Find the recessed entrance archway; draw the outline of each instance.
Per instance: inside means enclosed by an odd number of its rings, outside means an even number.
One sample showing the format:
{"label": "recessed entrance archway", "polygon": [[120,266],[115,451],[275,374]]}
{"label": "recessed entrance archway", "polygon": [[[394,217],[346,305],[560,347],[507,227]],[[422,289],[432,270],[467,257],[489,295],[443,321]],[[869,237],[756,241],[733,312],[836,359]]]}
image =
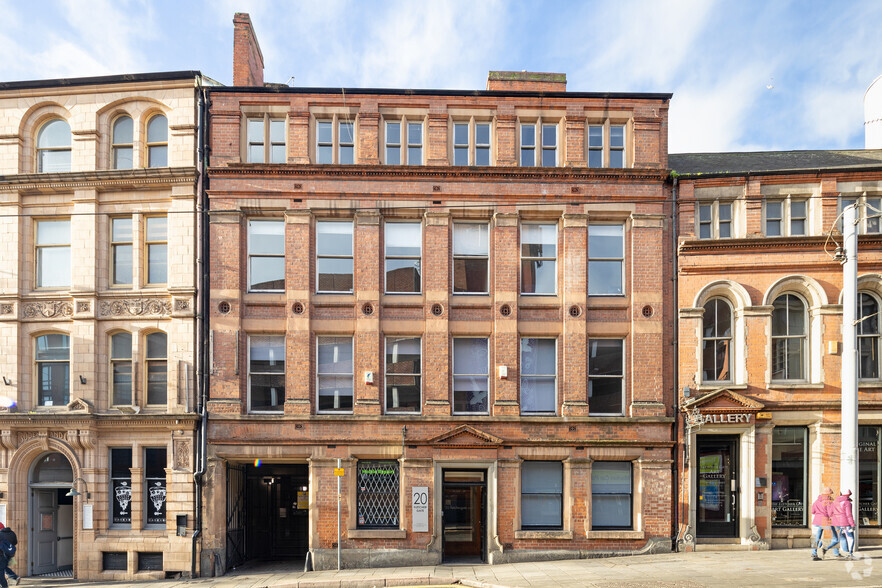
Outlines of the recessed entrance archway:
{"label": "recessed entrance archway", "polygon": [[73,497],[67,495],[71,489],[74,478],[72,465],[64,455],[58,452],[47,452],[36,458],[32,464],[29,475],[29,497],[28,518],[30,522],[29,529],[29,552],[28,571],[29,575],[53,574],[73,570],[74,546],[74,504]]}

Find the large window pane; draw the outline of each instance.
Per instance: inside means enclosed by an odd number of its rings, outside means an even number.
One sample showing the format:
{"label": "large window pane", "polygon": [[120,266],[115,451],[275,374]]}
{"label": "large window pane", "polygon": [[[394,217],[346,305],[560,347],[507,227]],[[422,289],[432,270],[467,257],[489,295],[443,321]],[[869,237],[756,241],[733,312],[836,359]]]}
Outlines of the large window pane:
{"label": "large window pane", "polygon": [[880,426],[858,426],[858,435],[859,479],[858,506],[858,515],[860,519],[860,526],[869,527],[880,527],[880,453],[879,449],[880,435]]}
{"label": "large window pane", "polygon": [[284,290],[285,285],[284,274],[284,220],[250,220],[248,225],[249,285],[249,290]]}
{"label": "large window pane", "polygon": [[333,411],[352,412],[353,402],[353,339],[349,337],[320,337],[317,341],[317,362],[319,411]]}
{"label": "large window pane", "polygon": [[166,479],[167,455],[166,448],[146,448],[144,470],[146,488],[144,493],[145,523],[149,526],[165,526],[166,520],[167,485]]}
{"label": "large window pane", "polygon": [[554,294],[556,290],[557,279],[556,262],[557,238],[557,224],[523,224],[521,228],[521,292],[527,294]]}
{"label": "large window pane", "polygon": [[386,343],[386,384],[385,388],[386,402],[386,411],[390,413],[399,412],[419,412],[421,405],[421,339],[417,337],[405,338],[387,338]]}
{"label": "large window pane", "polygon": [[118,333],[111,336],[111,355],[112,377],[112,405],[132,405],[132,335],[128,333]]}
{"label": "large window pane", "polygon": [[420,259],[421,253],[421,223],[386,223],[385,228],[386,277],[386,292],[395,293],[415,293],[421,291]]}
{"label": "large window pane", "polygon": [[111,485],[110,492],[111,526],[119,525],[124,526],[131,524],[131,510],[132,488],[131,479],[132,457],[132,448],[114,448],[110,450],[110,473]]}
{"label": "large window pane", "polygon": [[488,338],[454,338],[453,343],[453,360],[454,382],[453,386],[454,406],[454,413],[484,412],[488,411],[489,367]]}
{"label": "large window pane", "polygon": [[592,500],[591,529],[632,529],[632,464],[628,462],[608,462],[596,461],[592,464],[591,483]]}
{"label": "large window pane", "polygon": [[521,474],[521,528],[534,528],[557,529],[562,528],[562,515],[563,471],[562,463],[550,461],[526,461],[522,463]]}
{"label": "large window pane", "polygon": [[154,332],[146,336],[147,388],[147,404],[167,404],[167,334],[162,332]]}
{"label": "large window pane", "polygon": [[168,282],[167,221],[167,217],[147,217],[146,224],[147,257],[148,271],[148,283],[153,284],[163,284]]}
{"label": "large window pane", "polygon": [[589,408],[590,414],[623,414],[624,406],[624,384],[623,371],[624,341],[619,339],[591,339],[589,343],[589,358],[588,362],[589,374]]}
{"label": "large window pane", "polygon": [[352,235],[353,227],[352,222],[321,221],[316,224],[316,240],[318,283],[318,292],[351,292],[353,288],[353,248]]}
{"label": "large window pane", "polygon": [[399,528],[399,462],[391,460],[387,461],[359,460],[357,464],[357,478],[356,482],[357,496],[357,528]]}
{"label": "large window pane", "polygon": [[589,259],[588,276],[588,295],[620,295],[624,293],[623,284],[624,249],[624,229],[622,225],[589,225],[588,238],[588,255]]}
{"label": "large window pane", "polygon": [[37,374],[38,402],[39,406],[65,406],[69,401],[69,374],[70,340],[68,335],[60,334],[48,334],[36,337],[35,355]]}
{"label": "large window pane", "polygon": [[552,414],[556,413],[556,340],[550,339],[522,338],[521,343],[521,363],[520,367],[521,375],[521,413],[543,413]]}
{"label": "large window pane", "polygon": [[712,299],[704,307],[702,338],[702,382],[730,381],[730,375],[732,348],[731,322],[732,318],[731,308],[727,302],[721,299]]}
{"label": "large window pane", "polygon": [[250,336],[249,347],[249,371],[250,411],[282,411],[285,397],[285,336]]}
{"label": "large window pane", "polygon": [[70,286],[71,272],[70,245],[70,220],[46,220],[36,222],[36,286],[43,288],[60,288]]}
{"label": "large window pane", "polygon": [[867,293],[859,293],[859,299],[858,318],[859,322],[857,326],[859,375],[860,379],[878,379],[880,374],[879,367],[880,331],[879,304],[875,296]]}
{"label": "large window pane", "polygon": [[71,168],[71,133],[69,123],[61,119],[55,119],[46,124],[41,129],[37,141],[37,171],[41,173],[68,172]]}
{"label": "large window pane", "polygon": [[807,504],[807,427],[775,427],[773,432],[772,461],[772,507],[773,527],[804,527],[808,524],[806,508]]}

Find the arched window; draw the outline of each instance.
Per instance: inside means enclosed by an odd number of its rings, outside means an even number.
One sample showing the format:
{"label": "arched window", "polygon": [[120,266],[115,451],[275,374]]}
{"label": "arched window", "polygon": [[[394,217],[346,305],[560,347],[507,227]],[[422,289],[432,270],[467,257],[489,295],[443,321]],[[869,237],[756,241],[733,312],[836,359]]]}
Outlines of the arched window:
{"label": "arched window", "polygon": [[71,133],[69,124],[64,119],[53,119],[47,123],[40,129],[37,140],[37,169],[38,173],[68,172],[71,168]]}
{"label": "arched window", "polygon": [[132,405],[132,335],[126,332],[111,335],[111,351],[110,355],[112,379],[112,405]]}
{"label": "arched window", "polygon": [[134,129],[132,117],[126,116],[121,116],[114,121],[112,135],[112,163],[113,169],[131,169],[133,165],[134,137],[133,133]]}
{"label": "arched window", "polygon": [[772,321],[772,380],[802,380],[806,378],[807,323],[806,308],[804,302],[794,294],[784,294],[775,299],[773,304]]}
{"label": "arched window", "polygon": [[147,404],[159,405],[167,403],[167,335],[163,332],[153,332],[146,337]]}
{"label": "arched window", "polygon": [[66,406],[69,401],[70,379],[70,340],[68,335],[57,333],[38,336],[35,341],[35,354],[38,406]]}
{"label": "arched window", "polygon": [[732,358],[733,353],[732,338],[732,311],[728,302],[722,299],[717,298],[709,301],[704,305],[704,310],[702,330],[702,382],[725,382],[731,380]]}
{"label": "arched window", "polygon": [[148,167],[152,168],[159,167],[166,167],[168,164],[168,126],[166,117],[163,115],[156,115],[150,119],[147,125],[147,153]]}
{"label": "arched window", "polygon": [[858,373],[860,379],[877,379],[881,376],[879,370],[880,356],[880,319],[879,314],[880,304],[876,297],[868,293],[860,293],[858,303],[858,316],[859,322],[857,327],[858,349]]}

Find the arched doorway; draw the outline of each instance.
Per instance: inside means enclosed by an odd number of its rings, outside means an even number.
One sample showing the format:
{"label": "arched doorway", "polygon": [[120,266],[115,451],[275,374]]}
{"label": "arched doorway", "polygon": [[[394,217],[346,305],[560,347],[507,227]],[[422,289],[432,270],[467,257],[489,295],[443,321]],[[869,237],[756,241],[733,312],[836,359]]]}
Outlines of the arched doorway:
{"label": "arched doorway", "polygon": [[73,496],[68,496],[74,479],[72,466],[65,456],[57,452],[43,454],[34,461],[29,478],[30,500],[29,508],[30,532],[28,569],[30,575],[55,574],[65,575],[72,573],[74,548],[74,517]]}

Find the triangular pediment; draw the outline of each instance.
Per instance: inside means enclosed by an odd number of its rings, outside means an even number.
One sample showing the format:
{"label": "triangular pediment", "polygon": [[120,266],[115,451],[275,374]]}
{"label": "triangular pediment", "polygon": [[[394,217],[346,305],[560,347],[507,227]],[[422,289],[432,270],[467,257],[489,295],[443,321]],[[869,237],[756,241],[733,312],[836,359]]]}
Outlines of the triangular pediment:
{"label": "triangular pediment", "polygon": [[692,410],[699,408],[703,411],[724,412],[753,412],[762,410],[765,405],[753,399],[733,391],[726,388],[720,388],[702,396],[691,399],[683,403],[682,410]]}
{"label": "triangular pediment", "polygon": [[83,411],[90,414],[92,412],[92,408],[90,404],[86,401],[80,398],[74,398],[67,406],[68,411]]}
{"label": "triangular pediment", "polygon": [[432,439],[431,444],[436,445],[467,446],[475,446],[498,445],[502,444],[502,439],[487,433],[468,425],[462,425],[452,430]]}

